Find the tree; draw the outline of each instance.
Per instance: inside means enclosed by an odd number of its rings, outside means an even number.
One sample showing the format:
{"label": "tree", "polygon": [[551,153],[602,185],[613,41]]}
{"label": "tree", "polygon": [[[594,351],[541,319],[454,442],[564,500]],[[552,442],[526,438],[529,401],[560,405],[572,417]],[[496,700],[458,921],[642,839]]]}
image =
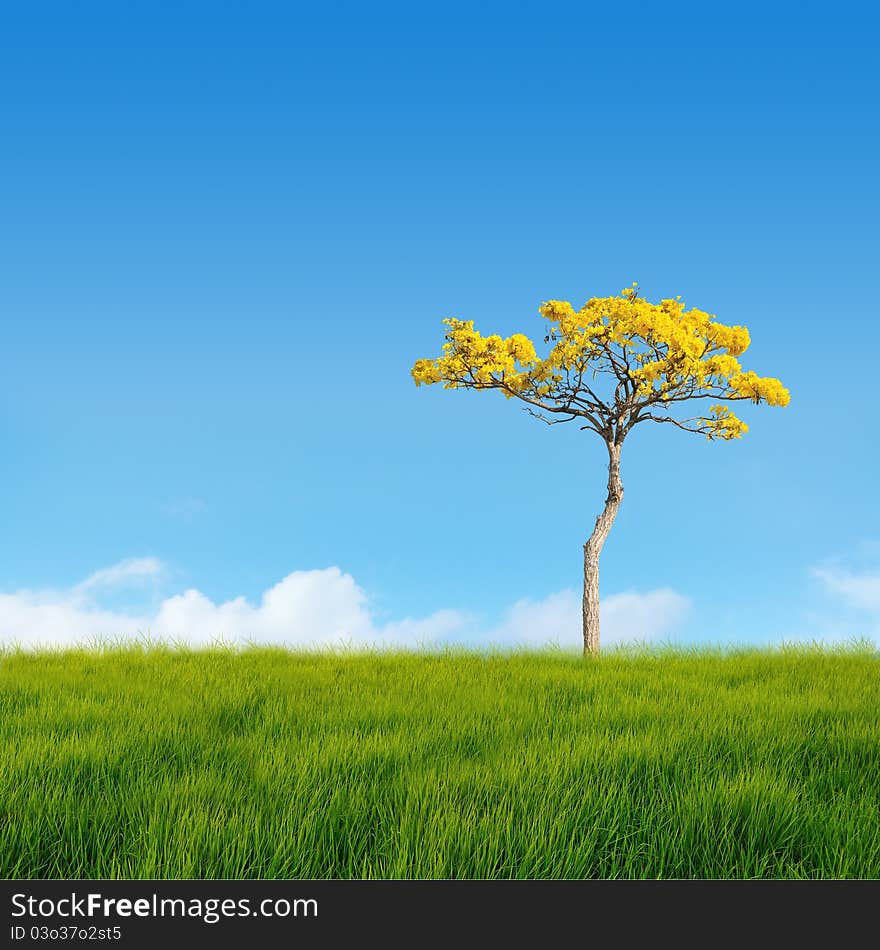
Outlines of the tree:
{"label": "tree", "polygon": [[[590,298],[578,312],[567,301],[547,300],[538,311],[551,324],[543,342],[552,345],[546,358],[538,358],[533,342],[523,334],[482,336],[470,322],[448,317],[443,355],[436,359],[418,359],[411,370],[416,385],[442,383],[449,389],[499,390],[504,396],[526,402],[525,410],[548,424],[579,422],[581,429],[597,433],[605,442],[609,459],[606,503],[583,547],[584,561],[582,612],[584,655],[597,655],[599,650],[599,557],[624,495],[620,472],[621,447],[631,430],[641,422],[667,423],[685,431],[704,434],[709,441],[739,439],[748,429],[726,403],[745,400],[779,406],[787,405],[791,397],[779,380],[743,371],[737,358],[747,350],[751,339],[746,327],[718,324],[714,316],[695,308],[686,311],[680,296],[653,304],[640,297],[637,283],[617,296]],[[680,419],[670,413],[675,403],[692,403],[697,411],[706,412],[704,399],[714,400],[707,413]]]}

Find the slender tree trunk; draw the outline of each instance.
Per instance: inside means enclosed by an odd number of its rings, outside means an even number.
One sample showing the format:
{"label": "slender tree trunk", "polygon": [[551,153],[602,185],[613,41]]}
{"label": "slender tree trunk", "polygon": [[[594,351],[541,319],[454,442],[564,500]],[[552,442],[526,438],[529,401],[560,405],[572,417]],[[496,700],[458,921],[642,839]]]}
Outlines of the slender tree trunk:
{"label": "slender tree trunk", "polygon": [[596,656],[599,652],[600,617],[599,612],[599,557],[620,505],[624,492],[620,476],[620,461],[621,443],[606,441],[609,457],[608,492],[603,512],[598,517],[592,534],[584,545],[584,581],[582,605],[584,656]]}

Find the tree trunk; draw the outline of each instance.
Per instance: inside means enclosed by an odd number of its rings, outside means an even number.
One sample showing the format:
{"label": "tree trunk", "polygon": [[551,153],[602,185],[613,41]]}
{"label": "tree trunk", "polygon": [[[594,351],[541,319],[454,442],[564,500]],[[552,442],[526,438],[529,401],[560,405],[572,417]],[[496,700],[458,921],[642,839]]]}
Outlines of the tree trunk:
{"label": "tree trunk", "polygon": [[613,442],[606,442],[609,458],[608,492],[603,512],[597,519],[593,532],[584,546],[584,581],[582,605],[584,656],[597,656],[599,652],[600,619],[599,610],[599,557],[620,505],[624,492],[620,476],[620,460],[621,444]]}

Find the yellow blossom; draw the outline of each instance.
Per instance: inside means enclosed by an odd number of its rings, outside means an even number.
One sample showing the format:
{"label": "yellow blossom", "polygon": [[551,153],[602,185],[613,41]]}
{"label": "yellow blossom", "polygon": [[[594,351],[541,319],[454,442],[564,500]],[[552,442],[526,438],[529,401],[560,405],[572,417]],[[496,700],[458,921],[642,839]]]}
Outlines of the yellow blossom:
{"label": "yellow blossom", "polygon": [[[657,406],[670,413],[676,403],[708,397],[727,402],[743,400],[785,407],[791,395],[778,379],[758,376],[753,370],[744,371],[738,359],[750,346],[749,330],[741,325],[723,325],[711,314],[697,308],[686,309],[680,295],[652,303],[639,296],[637,282],[616,296],[591,298],[577,311],[569,301],[550,299],[537,309],[550,326],[544,339],[552,345],[541,359],[532,340],[520,332],[505,339],[499,335],[482,336],[471,321],[446,318],[446,338],[440,358],[416,360],[411,372],[416,385],[442,383],[447,388],[499,389],[507,398],[519,397],[540,414],[583,419],[588,428],[621,441],[634,424],[643,419],[674,422],[680,427],[705,434],[710,439],[737,439],[749,429],[728,406],[716,401],[707,414],[686,419],[656,415]],[[602,378],[610,384],[609,391],[599,391]]]}

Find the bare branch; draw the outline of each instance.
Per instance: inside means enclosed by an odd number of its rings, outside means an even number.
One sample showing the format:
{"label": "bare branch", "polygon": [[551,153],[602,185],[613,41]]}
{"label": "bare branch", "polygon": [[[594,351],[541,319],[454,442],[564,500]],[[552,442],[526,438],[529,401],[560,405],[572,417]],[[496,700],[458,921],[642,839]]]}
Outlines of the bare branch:
{"label": "bare branch", "polygon": [[699,419],[695,417],[690,419],[682,420],[678,420],[670,416],[661,417],[649,414],[641,416],[640,420],[649,420],[661,423],[669,423],[685,431],[702,434],[707,434],[712,431],[711,427],[703,423],[694,426],[687,423],[700,423]]}
{"label": "bare branch", "polygon": [[[577,413],[572,413],[568,418],[552,419],[554,420],[548,419],[540,413],[536,411],[528,406],[524,406],[523,410],[532,416],[549,425],[553,425],[573,421],[579,417]],[[590,428],[590,426],[583,426],[580,428]]]}

